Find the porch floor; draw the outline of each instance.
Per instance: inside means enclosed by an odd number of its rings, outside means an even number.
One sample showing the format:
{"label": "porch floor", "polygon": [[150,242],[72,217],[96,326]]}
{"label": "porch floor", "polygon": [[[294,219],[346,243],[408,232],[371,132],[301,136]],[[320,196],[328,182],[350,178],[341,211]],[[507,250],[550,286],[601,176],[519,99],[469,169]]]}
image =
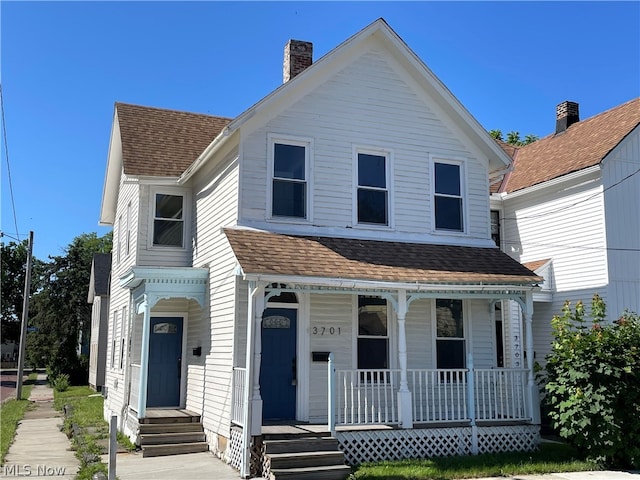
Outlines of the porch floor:
{"label": "porch floor", "polygon": [[147,408],[146,410],[144,419],[141,419],[140,423],[146,423],[145,420],[155,420],[159,419],[168,418],[174,419],[181,418],[187,419],[188,418],[194,419],[195,418],[199,419],[200,415],[185,409],[165,408]]}

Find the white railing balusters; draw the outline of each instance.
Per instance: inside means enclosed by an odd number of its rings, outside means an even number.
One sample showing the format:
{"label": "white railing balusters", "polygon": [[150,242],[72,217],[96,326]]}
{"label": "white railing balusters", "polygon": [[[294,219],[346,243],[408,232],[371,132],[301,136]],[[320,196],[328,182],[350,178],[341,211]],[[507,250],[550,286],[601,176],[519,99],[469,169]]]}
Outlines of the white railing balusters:
{"label": "white railing balusters", "polygon": [[246,374],[246,369],[241,367],[234,367],[232,379],[233,383],[232,394],[233,395],[232,402],[232,423],[241,426],[244,424],[244,397]]}

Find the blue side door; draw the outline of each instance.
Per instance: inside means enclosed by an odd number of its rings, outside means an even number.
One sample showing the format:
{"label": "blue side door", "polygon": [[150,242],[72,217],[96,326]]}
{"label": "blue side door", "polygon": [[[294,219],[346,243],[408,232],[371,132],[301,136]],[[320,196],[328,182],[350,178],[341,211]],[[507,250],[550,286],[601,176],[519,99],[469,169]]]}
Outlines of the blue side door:
{"label": "blue side door", "polygon": [[147,407],[180,407],[180,395],[183,325],[183,317],[151,317],[150,322],[149,359],[148,370],[147,397]]}
{"label": "blue side door", "polygon": [[260,374],[260,388],[263,401],[263,420],[294,420],[296,413],[296,376],[297,364],[296,351],[297,329],[297,309],[269,308],[264,311],[262,325],[262,356]]}

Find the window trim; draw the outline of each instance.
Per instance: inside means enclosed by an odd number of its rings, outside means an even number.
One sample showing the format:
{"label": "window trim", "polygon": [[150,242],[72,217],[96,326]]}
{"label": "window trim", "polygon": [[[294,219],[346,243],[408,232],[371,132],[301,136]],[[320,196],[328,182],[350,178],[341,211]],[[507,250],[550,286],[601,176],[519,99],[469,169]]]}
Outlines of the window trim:
{"label": "window trim", "polygon": [[[384,230],[391,230],[395,228],[394,209],[394,194],[393,183],[394,155],[391,149],[378,146],[354,145],[352,147],[352,161],[353,165],[352,194],[353,198],[352,205],[352,224],[354,228]],[[385,177],[387,197],[387,224],[364,223],[360,223],[358,217],[358,192],[360,188],[358,176],[359,159],[358,154],[381,156],[385,156]],[[371,189],[371,187],[362,187],[367,188]]]}
{"label": "window trim", "polygon": [[437,300],[460,300],[462,303],[462,317],[463,337],[449,337],[457,340],[458,342],[461,338],[464,342],[464,364],[462,369],[467,369],[471,339],[469,327],[470,323],[470,307],[467,300],[453,297],[444,297],[433,298],[431,302],[432,334],[432,364],[434,369],[438,369],[437,359],[438,357],[438,340],[446,340],[447,337],[437,337]]}
{"label": "window trim", "polygon": [[[431,207],[431,227],[432,233],[448,235],[468,235],[469,231],[468,198],[467,173],[467,159],[456,157],[444,156],[429,154],[431,196],[430,197]],[[462,215],[462,230],[455,230],[436,228],[436,215],[435,200],[436,196],[435,173],[435,164],[446,164],[459,166],[460,178],[460,192]],[[448,198],[458,198],[451,196],[445,196]]]}
{"label": "window trim", "polygon": [[[188,225],[190,225],[190,214],[191,204],[189,190],[172,187],[151,186],[148,199],[149,203],[149,220],[147,238],[147,245],[149,249],[158,249],[180,251],[185,251],[188,247],[187,237],[188,229]],[[157,245],[153,243],[154,231],[156,217],[155,216],[155,198],[157,194],[162,194],[176,196],[181,196],[183,199],[183,244],[181,247],[166,245]]]}
{"label": "window trim", "polygon": [[[313,138],[309,137],[302,137],[272,133],[267,133],[267,176],[265,215],[266,221],[293,223],[298,223],[307,224],[313,222],[313,197],[312,193],[313,179],[312,173],[313,157],[314,153],[313,146]],[[274,158],[275,144],[279,144],[295,146],[301,146],[305,148],[305,174],[306,194],[305,217],[273,216],[273,198],[274,164]]]}

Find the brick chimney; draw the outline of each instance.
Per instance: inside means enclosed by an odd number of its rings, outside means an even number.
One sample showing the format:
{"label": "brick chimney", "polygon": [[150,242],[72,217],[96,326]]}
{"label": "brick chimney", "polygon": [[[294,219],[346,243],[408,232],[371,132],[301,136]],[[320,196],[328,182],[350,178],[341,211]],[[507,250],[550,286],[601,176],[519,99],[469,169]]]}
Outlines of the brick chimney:
{"label": "brick chimney", "polygon": [[284,52],[283,73],[283,83],[285,83],[300,73],[312,64],[312,56],[313,46],[311,42],[295,40],[289,40],[285,46]]}
{"label": "brick chimney", "polygon": [[570,126],[575,123],[579,122],[579,103],[569,101],[565,101],[557,105],[556,110],[556,134],[562,133]]}

